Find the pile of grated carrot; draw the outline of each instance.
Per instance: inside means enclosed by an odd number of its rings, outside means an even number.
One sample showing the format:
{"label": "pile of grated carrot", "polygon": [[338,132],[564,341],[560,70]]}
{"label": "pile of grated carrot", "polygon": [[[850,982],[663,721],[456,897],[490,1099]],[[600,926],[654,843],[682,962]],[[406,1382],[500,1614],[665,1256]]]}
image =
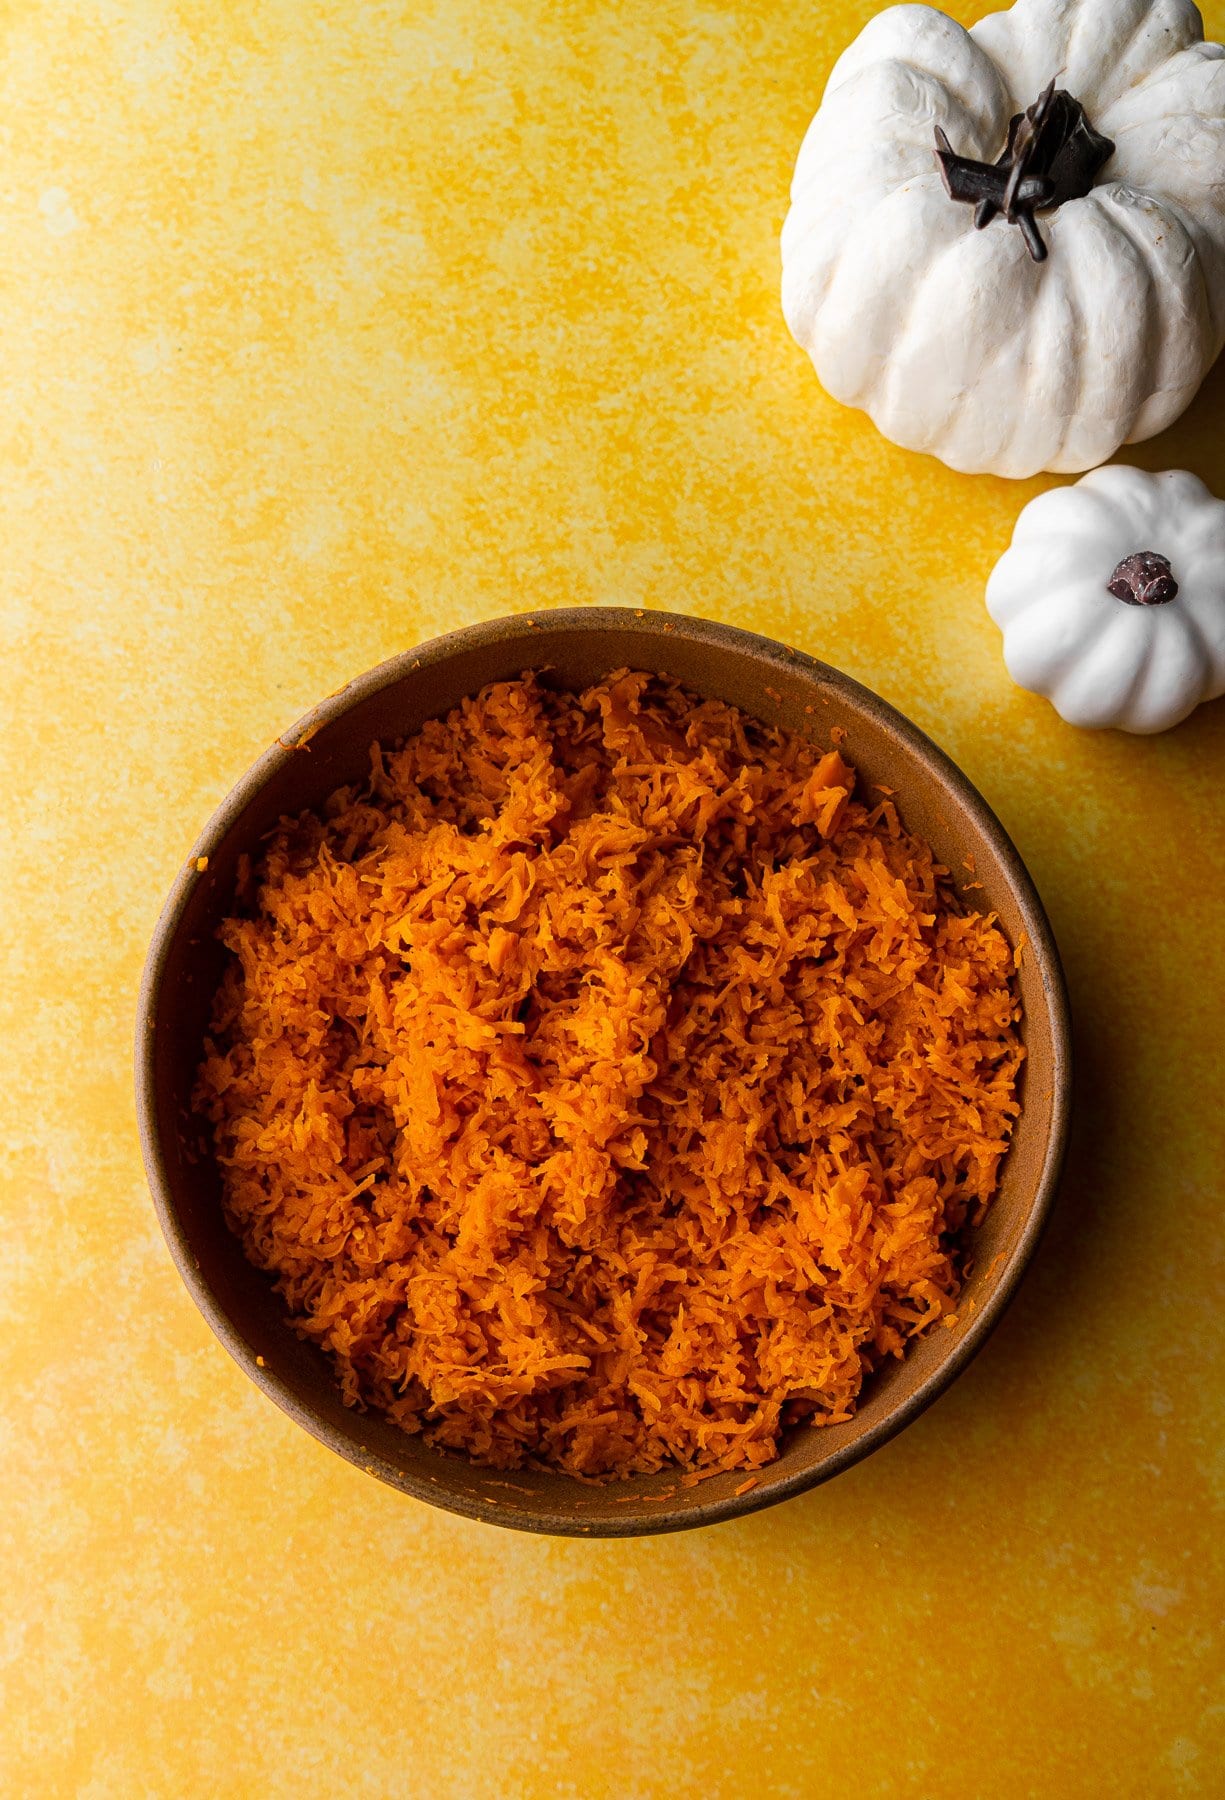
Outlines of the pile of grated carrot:
{"label": "pile of grated carrot", "polygon": [[331,1353],[346,1396],[487,1465],[539,1464],[593,1479],[671,1467],[756,1469],[773,1459],[789,1424],[848,1419],[866,1374],[956,1307],[965,1234],[990,1202],[1017,1109],[1020,1046],[1013,952],[993,916],[963,911],[928,846],[906,832],[889,797],[860,796],[843,757],[655,677],[620,671],[578,697],[532,676],[491,686],[399,748],[374,747],[370,783],[277,830],[221,933],[234,957],[218,994],[195,1102],[213,1125],[228,1218],[254,1264],[274,1275],[297,1329]]}

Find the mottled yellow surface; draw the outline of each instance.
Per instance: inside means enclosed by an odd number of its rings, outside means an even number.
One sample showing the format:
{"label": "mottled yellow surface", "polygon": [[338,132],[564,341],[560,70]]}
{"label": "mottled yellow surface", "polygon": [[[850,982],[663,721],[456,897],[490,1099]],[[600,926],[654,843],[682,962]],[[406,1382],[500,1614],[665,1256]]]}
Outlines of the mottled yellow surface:
{"label": "mottled yellow surface", "polygon": [[[441,1],[434,5],[9,0],[0,10],[0,674],[3,1250],[0,1257],[0,1792],[5,1796],[908,1796],[1222,1793],[1222,1073],[1225,702],[1157,741],[1078,733],[1008,682],[981,591],[1020,505],[1043,484],[964,478],[896,449],[824,397],[779,317],[776,246],[793,155],[834,56],[874,9],[871,4]],[[1077,1022],[1081,1103],[1059,1217],[1005,1327],[945,1400],[881,1454],[807,1499],[707,1533],[626,1543],[537,1540],[452,1519],[385,1490],[314,1443],[247,1384],[193,1310],[159,1237],[139,1162],[129,1078],[135,984],[159,903],[203,819],[273,735],[346,677],[440,629],[517,608],[620,601],[690,610],[783,636],[865,679],[933,732],[993,802],[1030,863],[1064,946]],[[1189,465],[1225,493],[1221,369],[1181,425],[1136,454],[1146,467]]]}

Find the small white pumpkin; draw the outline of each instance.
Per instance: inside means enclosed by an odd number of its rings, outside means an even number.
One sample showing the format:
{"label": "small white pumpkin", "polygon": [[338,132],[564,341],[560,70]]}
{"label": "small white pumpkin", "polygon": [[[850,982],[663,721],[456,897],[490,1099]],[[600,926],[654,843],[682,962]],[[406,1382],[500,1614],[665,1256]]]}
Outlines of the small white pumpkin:
{"label": "small white pumpkin", "polygon": [[1134,733],[1158,733],[1187,717],[1201,703],[1225,693],[1225,507],[1194,474],[1177,470],[1153,474],[1118,464],[1094,470],[1077,483],[1041,494],[1021,511],[1010,547],[994,569],[987,587],[987,608],[1004,633],[1004,662],[1017,684],[1050,699],[1064,720],[1085,727],[1115,726]]}
{"label": "small white pumpkin", "polygon": [[[1021,0],[967,30],[930,6],[901,4],[878,14],[839,60],[800,150],[782,242],[782,310],[832,396],[866,411],[892,442],[936,455],[956,470],[1024,477],[1042,470],[1081,471],[1164,429],[1186,408],[1225,340],[1225,49],[1203,41],[1202,19],[1192,0]],[[1075,102],[1099,154],[1081,159],[1081,181],[1044,162],[1066,154],[1046,113],[1047,147],[1016,144],[1015,129],[1030,106],[1056,77],[1055,111],[1072,125]],[[977,210],[952,198],[951,170],[959,170],[964,200],[994,191],[997,199]],[[1020,163],[1007,211],[991,186]]]}

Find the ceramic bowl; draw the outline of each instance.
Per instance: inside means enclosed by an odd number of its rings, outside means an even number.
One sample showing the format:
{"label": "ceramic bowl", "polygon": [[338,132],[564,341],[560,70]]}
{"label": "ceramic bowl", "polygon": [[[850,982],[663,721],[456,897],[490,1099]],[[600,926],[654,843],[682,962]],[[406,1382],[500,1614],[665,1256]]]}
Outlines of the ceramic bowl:
{"label": "ceramic bowl", "polygon": [[[946,756],[891,706],[837,670],[762,637],[694,618],[600,607],[503,618],[451,633],[385,663],[327,699],[272,747],[240,781],[194,845],[159,920],[147,961],[139,1011],[136,1095],[150,1187],[171,1252],[194,1300],[225,1347],[272,1400],[335,1452],[408,1495],[478,1520],[545,1533],[619,1536],[670,1531],[730,1519],[799,1494],[858,1462],[916,1418],[968,1364],[997,1324],[1031,1257],[1053,1199],[1064,1149],[1070,1098],[1069,1028],[1063,977],[1047,917],[1019,855],[985,802]],[[982,883],[967,900],[998,913],[1012,942],[1026,941],[1019,975],[1027,1050],[1020,1116],[997,1196],[979,1231],[956,1327],[931,1332],[868,1382],[857,1413],[848,1424],[794,1429],[778,1458],[745,1493],[743,1473],[721,1474],[685,1489],[668,1473],[598,1487],[544,1472],[499,1473],[437,1451],[380,1417],[347,1409],[325,1356],[291,1331],[269,1279],[250,1266],[223,1221],[218,1173],[189,1101],[212,997],[224,964],[215,929],[232,907],[239,853],[252,853],[280,816],[318,806],[335,787],[364,778],[372,741],[401,739],[489,682],[547,666],[576,689],[624,666],[672,675],[698,692],[826,742],[831,725],[845,727],[847,752],[865,782],[891,786],[908,827],[927,838],[956,878]]]}

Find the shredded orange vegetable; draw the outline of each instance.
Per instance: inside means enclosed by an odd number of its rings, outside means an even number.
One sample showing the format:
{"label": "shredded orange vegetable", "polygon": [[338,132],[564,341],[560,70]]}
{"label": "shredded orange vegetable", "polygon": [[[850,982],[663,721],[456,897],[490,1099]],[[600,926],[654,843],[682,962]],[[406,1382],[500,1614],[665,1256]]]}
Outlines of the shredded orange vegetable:
{"label": "shredded orange vegetable", "polygon": [[545,1464],[589,1479],[681,1467],[757,1469],[772,1459],[789,1424],[848,1419],[867,1373],[955,1308],[964,1231],[989,1204],[1016,1113],[1020,1048],[1012,950],[993,916],[963,911],[927,845],[907,833],[889,797],[866,805],[843,758],[658,678],[623,671],[577,697],[533,676],[489,687],[398,749],[374,747],[369,788],[335,793],[321,814],[282,823],[222,931],[233,960],[219,992],[196,1099],[214,1127],[228,1218],[254,1264],[274,1275],[297,1329],[331,1353],[346,1396],[487,1465]]}

